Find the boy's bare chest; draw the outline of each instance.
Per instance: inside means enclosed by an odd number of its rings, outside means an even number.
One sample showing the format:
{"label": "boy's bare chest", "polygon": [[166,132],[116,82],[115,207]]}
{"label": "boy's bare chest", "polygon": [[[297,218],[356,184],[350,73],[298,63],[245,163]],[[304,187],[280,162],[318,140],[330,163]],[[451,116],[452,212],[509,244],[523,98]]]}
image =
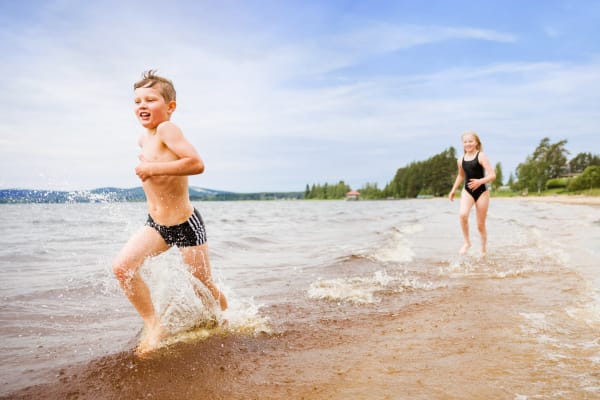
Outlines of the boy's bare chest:
{"label": "boy's bare chest", "polygon": [[163,142],[152,136],[145,138],[142,143],[142,152],[145,158],[149,161],[165,161],[174,160],[178,158],[175,153],[168,148]]}

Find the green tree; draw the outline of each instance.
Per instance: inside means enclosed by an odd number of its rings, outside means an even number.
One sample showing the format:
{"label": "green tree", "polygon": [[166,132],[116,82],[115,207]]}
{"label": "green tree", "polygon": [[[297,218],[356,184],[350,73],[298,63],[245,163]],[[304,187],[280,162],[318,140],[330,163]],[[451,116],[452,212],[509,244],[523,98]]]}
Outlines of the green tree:
{"label": "green tree", "polygon": [[576,174],[581,173],[589,166],[596,165],[600,165],[600,155],[593,155],[589,153],[581,153],[577,154],[574,158],[569,161],[569,168],[570,172]]}
{"label": "green tree", "polygon": [[492,183],[492,187],[495,191],[496,190],[503,184],[503,180],[502,167],[500,162],[497,162],[495,166],[495,172],[496,178]]}
{"label": "green tree", "polygon": [[600,166],[596,165],[591,165],[586,168],[581,175],[571,181],[568,187],[569,191],[584,190],[591,189],[600,187]]}
{"label": "green tree", "polygon": [[515,190],[515,182],[513,173],[512,172],[509,174],[509,178],[507,184],[512,190]]}
{"label": "green tree", "polygon": [[568,172],[568,160],[567,155],[570,153],[564,148],[568,140],[563,140],[551,145],[546,153],[545,158],[547,168],[548,178],[551,179],[560,177]]}
{"label": "green tree", "polygon": [[358,190],[361,194],[361,198],[366,199],[372,200],[375,199],[380,199],[385,197],[384,191],[380,190],[377,183],[366,183],[363,187]]}
{"label": "green tree", "polygon": [[567,156],[568,152],[564,147],[568,140],[562,140],[554,144],[550,143],[550,139],[546,137],[540,143],[532,155],[528,156],[525,162],[518,165],[517,169],[518,185],[519,189],[527,189],[531,191],[540,191],[545,188],[545,184],[549,179],[558,177],[567,171]]}
{"label": "green tree", "polygon": [[437,196],[442,196],[449,192],[454,181],[457,172],[456,161],[456,153],[455,148],[451,147],[442,152],[424,161],[412,162],[406,166],[398,169],[392,181],[387,185],[383,191],[386,197],[392,196],[398,198],[412,198],[416,197],[420,194],[429,194]]}
{"label": "green tree", "polygon": [[325,184],[313,184],[309,191],[308,184],[305,193],[305,199],[339,199],[344,198],[346,193],[350,191],[350,187],[342,181],[338,181],[340,182],[336,184],[323,183]]}

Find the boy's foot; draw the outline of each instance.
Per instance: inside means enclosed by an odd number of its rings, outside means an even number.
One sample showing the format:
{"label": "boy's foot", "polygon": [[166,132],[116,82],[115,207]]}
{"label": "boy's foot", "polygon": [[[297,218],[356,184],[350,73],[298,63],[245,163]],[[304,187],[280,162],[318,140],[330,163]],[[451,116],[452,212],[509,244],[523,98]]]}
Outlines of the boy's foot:
{"label": "boy's foot", "polygon": [[228,308],[228,303],[224,295],[220,295],[217,299],[217,300],[219,303],[221,310],[224,311]]}
{"label": "boy's foot", "polygon": [[470,243],[465,243],[461,248],[459,252],[460,255],[465,255],[468,251],[471,246]]}
{"label": "boy's foot", "polygon": [[138,356],[144,356],[160,347],[160,344],[163,339],[168,336],[167,332],[159,323],[157,326],[151,327],[146,327],[143,334],[142,338],[135,351]]}

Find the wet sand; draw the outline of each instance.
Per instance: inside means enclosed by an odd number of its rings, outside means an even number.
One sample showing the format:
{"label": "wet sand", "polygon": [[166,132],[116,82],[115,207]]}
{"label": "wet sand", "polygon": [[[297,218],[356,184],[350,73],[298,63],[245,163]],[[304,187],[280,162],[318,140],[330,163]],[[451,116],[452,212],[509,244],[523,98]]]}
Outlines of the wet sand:
{"label": "wet sand", "polygon": [[[543,355],[544,348],[530,336],[515,332],[521,324],[523,310],[537,311],[552,306],[563,307],[571,302],[570,291],[581,285],[580,279],[573,274],[558,282],[539,273],[528,277],[520,277],[508,283],[506,279],[474,281],[442,289],[434,296],[417,303],[399,306],[396,295],[384,296],[382,302],[357,310],[356,306],[323,301],[271,306],[263,311],[280,324],[274,329],[282,333],[253,335],[235,334],[218,335],[191,343],[179,343],[158,352],[147,359],[139,359],[129,352],[103,358],[90,363],[61,370],[54,383],[26,388],[3,399],[121,399],[132,398],[175,399],[494,399],[510,399],[533,394],[547,398],[564,389],[570,390],[568,398],[587,398],[584,388],[577,388],[575,377],[590,372],[590,363],[565,360],[554,362]],[[548,289],[561,294],[553,297],[554,304],[544,304],[546,300],[541,293]],[[591,371],[590,379],[600,382],[600,372]],[[568,388],[570,375],[574,377],[573,386]]]}

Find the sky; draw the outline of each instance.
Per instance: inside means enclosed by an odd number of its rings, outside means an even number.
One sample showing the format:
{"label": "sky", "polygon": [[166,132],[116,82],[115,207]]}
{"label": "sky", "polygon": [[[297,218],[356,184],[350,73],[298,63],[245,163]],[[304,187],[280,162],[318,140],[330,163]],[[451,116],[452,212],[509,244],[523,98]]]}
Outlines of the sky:
{"label": "sky", "polygon": [[85,190],[102,187],[131,188],[141,184],[134,172],[139,152],[137,140],[144,131],[133,114],[133,83],[149,68],[174,81],[177,92],[177,109],[171,118],[194,145],[207,166],[203,174],[189,178],[192,186],[237,192],[303,191],[306,185],[344,181],[355,190],[370,182],[385,187],[400,166],[426,159],[451,147],[462,153],[461,134],[472,129],[479,134],[492,164],[500,163],[506,180],[546,136],[553,142],[566,139],[571,158],[581,152],[600,152],[600,1],[507,0],[499,1],[353,1],[347,0],[257,1],[76,1],[0,0],[0,188]]}

